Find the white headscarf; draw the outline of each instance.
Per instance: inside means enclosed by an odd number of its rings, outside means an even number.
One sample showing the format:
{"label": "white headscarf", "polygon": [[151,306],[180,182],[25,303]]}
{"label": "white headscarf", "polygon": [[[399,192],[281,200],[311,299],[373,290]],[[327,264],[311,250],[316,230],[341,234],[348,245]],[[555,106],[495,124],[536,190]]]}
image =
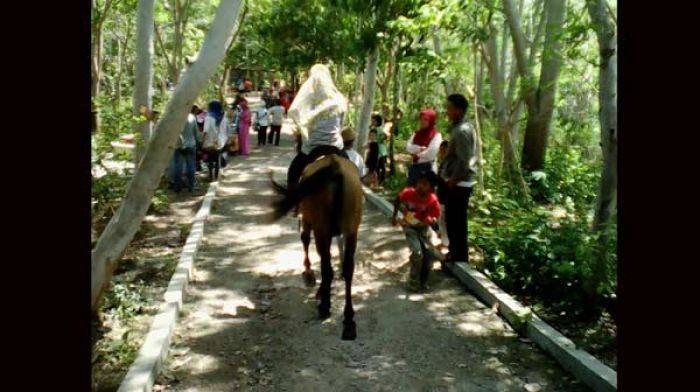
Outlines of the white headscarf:
{"label": "white headscarf", "polygon": [[308,79],[303,83],[292,104],[288,111],[288,115],[295,123],[306,140],[309,135],[309,131],[313,129],[313,124],[317,119],[332,116],[338,116],[343,117],[347,111],[347,100],[338,90],[334,84],[328,67],[322,64],[315,64],[310,70]]}

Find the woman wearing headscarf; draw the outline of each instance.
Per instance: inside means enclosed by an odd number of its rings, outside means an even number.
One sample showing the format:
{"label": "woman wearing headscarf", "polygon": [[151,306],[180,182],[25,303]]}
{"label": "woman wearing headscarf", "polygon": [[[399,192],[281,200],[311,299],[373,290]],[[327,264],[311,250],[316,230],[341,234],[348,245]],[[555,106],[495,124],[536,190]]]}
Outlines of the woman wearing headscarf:
{"label": "woman wearing headscarf", "polygon": [[441,135],[437,130],[435,126],[437,114],[433,109],[425,109],[420,112],[420,128],[412,135],[407,144],[406,151],[412,155],[412,164],[409,168],[408,177],[408,186],[415,186],[419,174],[427,169],[436,172],[435,163],[442,139]]}
{"label": "woman wearing headscarf", "polygon": [[344,116],[347,111],[347,101],[334,85],[328,68],[321,64],[316,64],[310,69],[309,77],[301,87],[293,103],[289,109],[288,115],[295,123],[301,137],[301,147],[299,152],[292,162],[288,172],[288,187],[296,184],[306,166],[322,155],[335,154],[347,157],[343,150],[343,142],[341,131]]}
{"label": "woman wearing headscarf", "polygon": [[209,103],[204,125],[203,144],[202,148],[207,153],[207,164],[209,172],[209,178],[210,182],[218,179],[220,154],[222,148],[225,142],[226,136],[226,132],[221,125],[224,115],[222,103],[215,100]]}
{"label": "woman wearing headscarf", "polygon": [[239,154],[245,156],[249,155],[249,131],[251,123],[251,113],[248,104],[247,100],[245,98],[241,98],[238,103],[240,110],[238,125]]}

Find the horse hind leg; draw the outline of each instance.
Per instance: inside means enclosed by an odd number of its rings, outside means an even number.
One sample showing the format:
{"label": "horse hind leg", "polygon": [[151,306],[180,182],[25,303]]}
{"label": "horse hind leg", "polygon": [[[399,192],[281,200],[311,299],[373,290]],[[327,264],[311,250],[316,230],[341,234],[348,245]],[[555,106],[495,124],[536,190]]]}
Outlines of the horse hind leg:
{"label": "horse hind leg", "polygon": [[305,269],[302,276],[307,287],[312,287],[315,285],[316,281],[315,275],[311,267],[308,250],[310,242],[311,236],[311,228],[309,224],[304,223],[302,229],[301,238],[303,245],[304,255],[304,259],[303,264]]}
{"label": "horse hind leg", "polygon": [[354,255],[356,250],[357,240],[357,233],[351,233],[353,234],[344,235],[345,241],[345,251],[343,257],[343,277],[345,281],[345,303],[342,339],[345,340],[354,340],[357,334],[356,329],[356,324],[354,321],[354,311],[352,303],[352,281],[354,273]]}
{"label": "horse hind leg", "polygon": [[330,249],[332,244],[332,238],[329,231],[319,233],[318,231],[314,230],[315,242],[317,251],[321,259],[321,270],[322,278],[318,293],[318,297],[320,297],[320,302],[318,308],[319,318],[324,319],[329,317],[331,305],[330,299],[331,289],[331,285],[334,275],[331,262],[331,253]]}

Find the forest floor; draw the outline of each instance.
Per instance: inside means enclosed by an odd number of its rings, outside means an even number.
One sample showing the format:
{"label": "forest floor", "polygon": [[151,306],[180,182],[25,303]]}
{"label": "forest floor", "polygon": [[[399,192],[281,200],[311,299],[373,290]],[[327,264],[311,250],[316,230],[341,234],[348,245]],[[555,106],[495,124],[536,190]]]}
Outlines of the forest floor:
{"label": "forest floor", "polygon": [[[93,332],[92,385],[93,391],[115,391],[121,382],[147,334],[153,317],[157,312],[162,301],[163,295],[173,273],[197,211],[208,188],[207,176],[204,170],[196,175],[199,186],[192,194],[185,190],[178,194],[168,189],[165,176],[159,188],[167,192],[168,207],[156,212],[150,209],[135,237],[128,247],[113,276],[112,288],[106,293],[101,320],[93,320]],[[106,217],[92,225],[92,242],[97,240],[97,235],[101,232],[108,221]],[[119,166],[120,161],[114,161],[112,166]]]}
{"label": "forest floor", "polygon": [[[260,391],[366,390],[451,391],[577,391],[588,389],[569,375],[552,359],[531,343],[519,337],[495,311],[483,305],[453,278],[435,270],[431,276],[429,292],[409,295],[404,288],[409,252],[402,232],[391,225],[386,217],[366,203],[360,232],[353,289],[358,336],[356,341],[340,340],[344,285],[337,270],[338,254],[336,244],[332,249],[336,271],[332,294],[332,317],[324,322],[317,319],[315,288],[307,288],[302,281],[302,249],[296,219],[287,217],[272,225],[263,220],[273,196],[266,174],[271,168],[277,177],[282,178],[293,155],[291,138],[285,126],[281,147],[253,148],[249,157],[235,159],[225,171],[205,229],[204,240],[195,263],[195,269],[167,359],[153,391],[229,391],[233,389]],[[318,257],[312,241],[310,252],[313,267],[320,278]]]}

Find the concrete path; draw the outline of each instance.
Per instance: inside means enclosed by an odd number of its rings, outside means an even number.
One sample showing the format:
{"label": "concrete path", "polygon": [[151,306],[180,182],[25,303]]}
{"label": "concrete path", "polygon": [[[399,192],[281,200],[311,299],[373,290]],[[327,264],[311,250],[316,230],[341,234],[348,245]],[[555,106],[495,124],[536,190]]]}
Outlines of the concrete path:
{"label": "concrete path", "polygon": [[[551,358],[518,336],[493,310],[484,306],[454,279],[435,270],[431,278],[432,291],[423,295],[405,293],[403,286],[408,268],[408,251],[402,232],[391,226],[387,219],[366,202],[358,248],[353,293],[359,337],[353,342],[341,341],[343,294],[344,285],[337,270],[338,260],[335,243],[333,249],[336,278],[333,284],[332,317],[322,323],[316,317],[315,288],[305,288],[302,279],[302,250],[296,220],[288,217],[274,224],[262,223],[274,194],[268,186],[267,170],[274,170],[276,178],[283,179],[293,154],[291,134],[285,125],[281,147],[252,148],[249,158],[233,157],[225,169],[210,217],[206,225],[204,242],[195,265],[196,271],[173,342],[172,349],[154,390],[185,391],[576,391],[587,389],[566,374]],[[319,260],[312,241],[311,254],[313,268],[320,278]],[[251,133],[251,144],[256,144],[256,135]]]}

